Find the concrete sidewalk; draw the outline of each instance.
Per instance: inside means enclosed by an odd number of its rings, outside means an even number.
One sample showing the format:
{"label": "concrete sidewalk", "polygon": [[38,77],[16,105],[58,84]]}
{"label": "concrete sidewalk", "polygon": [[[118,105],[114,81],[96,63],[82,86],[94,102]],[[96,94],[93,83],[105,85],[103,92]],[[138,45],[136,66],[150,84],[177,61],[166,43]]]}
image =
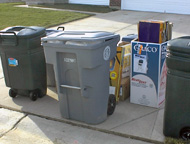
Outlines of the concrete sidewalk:
{"label": "concrete sidewalk", "polygon": [[[75,121],[62,118],[59,112],[59,104],[57,95],[54,88],[48,88],[48,92],[47,96],[34,102],[33,102],[27,97],[19,96],[12,100],[8,95],[9,88],[5,87],[4,78],[0,77],[0,107],[5,108],[1,110],[8,114],[7,116],[3,116],[0,112],[0,122],[6,124],[6,120],[1,121],[2,117],[7,117],[8,117],[11,122],[11,126],[1,133],[2,137],[0,137],[0,143],[6,143],[6,140],[12,137],[16,132],[20,131],[24,135],[19,140],[27,140],[27,134],[35,135],[39,135],[41,141],[35,143],[47,143],[47,141],[54,143],[64,143],[61,137],[65,137],[66,139],[66,143],[74,143],[88,144],[93,142],[96,143],[132,143],[136,144],[145,143],[163,143],[164,139],[163,132],[163,121],[164,105],[158,109],[138,105],[129,103],[129,99],[123,102],[119,102],[113,115],[108,117],[106,121],[98,125],[90,125]],[[128,11],[118,11],[110,13],[100,14],[84,19],[62,25],[67,30],[93,30],[114,32],[119,33],[122,37],[128,34],[137,33],[137,24],[139,20],[155,19],[156,20],[168,20],[174,23],[173,32],[173,38],[181,36],[190,35],[189,23],[190,19],[190,15],[181,15],[173,14],[155,13]],[[60,134],[63,129],[66,130],[70,128],[72,127],[66,135]],[[72,142],[66,138],[68,135],[74,135],[71,137],[77,141]],[[13,116],[8,113],[16,113],[15,117],[19,120],[11,119]],[[19,111],[21,113],[5,110],[7,109]],[[105,135],[106,139],[102,139],[100,135]],[[89,136],[88,132],[97,133]],[[2,75],[2,71],[0,67],[0,76]],[[78,130],[79,126],[82,130]],[[50,122],[46,119],[52,120]],[[136,140],[131,140],[131,138]]]}
{"label": "concrete sidewalk", "polygon": [[102,143],[109,144],[150,144],[150,143],[123,137],[110,134],[93,130],[71,125],[56,121],[50,120],[36,116],[30,115],[25,114],[5,109],[1,108],[0,107],[0,112],[1,116],[0,121],[0,143],[3,144],[58,144],[104,144]]}

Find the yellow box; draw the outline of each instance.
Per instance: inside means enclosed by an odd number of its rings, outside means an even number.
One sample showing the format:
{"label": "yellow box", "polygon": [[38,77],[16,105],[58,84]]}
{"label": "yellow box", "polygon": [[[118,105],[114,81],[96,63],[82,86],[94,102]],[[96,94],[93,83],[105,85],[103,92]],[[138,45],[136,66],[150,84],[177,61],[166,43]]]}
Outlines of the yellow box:
{"label": "yellow box", "polygon": [[131,58],[131,44],[127,44],[129,45],[125,45],[123,46],[125,51],[123,55],[122,56],[122,62],[123,60],[122,65],[122,78],[124,78],[128,76],[130,76],[130,72]]}
{"label": "yellow box", "polygon": [[130,73],[130,65],[131,49],[131,44],[127,44],[125,45],[121,45],[123,46],[119,45],[117,48],[117,54],[110,62],[110,94],[114,94],[116,97],[116,99],[117,103],[119,101],[119,97],[121,82],[123,70],[124,70],[128,69],[128,73]]}
{"label": "yellow box", "polygon": [[120,94],[119,100],[122,101],[126,100],[129,96],[130,98],[130,77],[126,77],[121,80],[120,92],[119,96]]}

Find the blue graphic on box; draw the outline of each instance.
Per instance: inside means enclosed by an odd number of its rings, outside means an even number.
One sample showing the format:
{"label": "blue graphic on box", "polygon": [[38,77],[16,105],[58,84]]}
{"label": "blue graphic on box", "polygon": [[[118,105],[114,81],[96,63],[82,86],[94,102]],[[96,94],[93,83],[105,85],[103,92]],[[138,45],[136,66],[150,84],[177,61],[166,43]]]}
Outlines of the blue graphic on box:
{"label": "blue graphic on box", "polygon": [[[132,42],[132,77],[138,74],[141,74],[149,77],[154,82],[156,89],[157,93],[158,91],[158,83],[159,69],[160,51],[160,45],[158,44],[148,43],[136,42]],[[142,72],[138,71],[139,68],[137,67],[140,67],[140,62],[144,64],[142,68]],[[142,57],[144,58],[141,58]]]}
{"label": "blue graphic on box", "polygon": [[18,64],[18,60],[17,60],[14,58],[8,58],[8,65],[11,66],[17,66]]}

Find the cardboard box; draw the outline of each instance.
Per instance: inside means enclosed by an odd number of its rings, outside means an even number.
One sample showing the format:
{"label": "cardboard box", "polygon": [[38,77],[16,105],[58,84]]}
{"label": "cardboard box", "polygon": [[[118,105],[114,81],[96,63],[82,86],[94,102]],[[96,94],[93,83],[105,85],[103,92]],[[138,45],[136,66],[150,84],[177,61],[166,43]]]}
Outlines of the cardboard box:
{"label": "cardboard box", "polygon": [[120,91],[120,95],[119,100],[122,101],[126,100],[129,96],[130,98],[130,77],[125,77],[127,78],[123,78],[121,81]]}
{"label": "cardboard box", "polygon": [[167,35],[169,22],[167,21],[151,20],[141,20],[140,22],[139,20],[138,29],[138,38],[140,42],[144,42],[157,43],[162,43],[167,41]]}
{"label": "cardboard box", "polygon": [[124,78],[130,76],[131,61],[131,44],[126,45],[123,47],[125,47],[124,50],[125,51],[123,55],[122,56],[122,78]]}
{"label": "cardboard box", "polygon": [[135,41],[133,41],[132,44],[132,57],[131,66],[132,64],[131,73],[131,85],[130,102],[133,103],[157,108],[161,106],[165,99],[166,79],[166,72],[167,74],[166,64],[165,60],[167,52],[166,51],[167,46],[167,42],[161,44],[151,43],[147,43]]}
{"label": "cardboard box", "polygon": [[[125,73],[125,75],[129,75],[130,71],[131,48],[131,44],[127,44],[121,46],[121,45],[117,47],[117,53],[116,57],[113,58],[110,62],[110,94],[114,94],[116,96],[116,100],[118,103],[119,99],[119,95],[121,83],[123,69]],[[126,71],[127,70],[129,71]]]}

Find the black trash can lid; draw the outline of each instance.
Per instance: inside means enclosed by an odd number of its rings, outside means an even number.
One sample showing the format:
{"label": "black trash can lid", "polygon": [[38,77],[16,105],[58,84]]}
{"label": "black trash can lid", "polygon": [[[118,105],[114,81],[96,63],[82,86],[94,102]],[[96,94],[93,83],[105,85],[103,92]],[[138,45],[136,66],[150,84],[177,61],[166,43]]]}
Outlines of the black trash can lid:
{"label": "black trash can lid", "polygon": [[190,54],[190,36],[183,36],[185,37],[180,37],[169,41],[167,46],[170,51],[178,52],[179,53],[185,53]]}
{"label": "black trash can lid", "polygon": [[[27,27],[23,26],[17,26],[13,27],[9,27],[1,31],[4,32],[16,32],[14,33],[18,36],[16,37],[23,38],[30,38],[35,37],[41,35],[45,33],[45,28],[42,27],[32,26]],[[8,34],[4,33],[3,36],[11,36],[11,35],[7,33]]]}

